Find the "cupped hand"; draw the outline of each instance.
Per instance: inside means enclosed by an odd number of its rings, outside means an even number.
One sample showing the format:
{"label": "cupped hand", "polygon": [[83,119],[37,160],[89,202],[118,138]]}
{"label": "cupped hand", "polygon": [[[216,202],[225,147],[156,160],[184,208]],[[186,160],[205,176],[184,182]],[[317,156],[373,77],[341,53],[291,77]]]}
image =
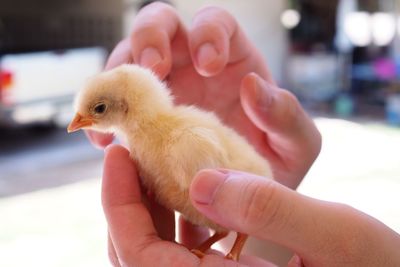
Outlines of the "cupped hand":
{"label": "cupped hand", "polygon": [[[171,6],[161,3],[154,3],[142,9],[135,19],[130,37],[120,42],[111,54],[106,67],[107,70],[123,63],[136,63],[150,68],[170,86],[177,104],[192,104],[216,113],[223,122],[235,129],[247,139],[264,156],[270,161],[275,176],[278,181],[292,188],[297,186],[317,156],[321,146],[321,137],[313,122],[306,114],[296,99],[291,93],[276,86],[260,53],[245,35],[232,15],[220,8],[210,7],[202,9],[195,16],[189,30],[181,21],[176,11]],[[112,141],[112,136],[89,132],[88,137],[97,145],[103,147]]]}
{"label": "cupped hand", "polygon": [[225,259],[221,254],[213,251],[200,259],[189,251],[207,237],[202,228],[186,224],[181,230],[182,245],[174,242],[174,221],[167,210],[158,205],[145,193],[141,190],[135,165],[129,157],[129,152],[120,145],[110,145],[105,152],[104,172],[102,190],[102,202],[108,225],[109,235],[109,256],[114,266],[139,266],[143,267],[152,266],[183,266],[187,267],[198,266],[226,266],[274,266],[261,259],[249,256],[243,256],[240,263]]}
{"label": "cupped hand", "polygon": [[272,180],[242,172],[225,170],[204,170],[197,174],[191,185],[190,194],[193,205],[202,213],[219,224],[229,229],[283,245],[296,253],[290,262],[288,266],[338,266],[342,267],[351,266],[400,266],[400,256],[398,252],[400,245],[400,235],[372,217],[346,205],[318,200],[300,194]]}

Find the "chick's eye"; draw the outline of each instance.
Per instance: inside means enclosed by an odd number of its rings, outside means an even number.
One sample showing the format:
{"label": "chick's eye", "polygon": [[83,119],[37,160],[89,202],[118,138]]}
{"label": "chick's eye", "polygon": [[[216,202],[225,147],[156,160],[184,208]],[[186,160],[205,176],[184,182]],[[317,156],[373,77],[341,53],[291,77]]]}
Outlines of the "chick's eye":
{"label": "chick's eye", "polygon": [[106,104],[102,103],[97,104],[94,108],[94,112],[97,114],[103,114],[106,110],[107,107]]}

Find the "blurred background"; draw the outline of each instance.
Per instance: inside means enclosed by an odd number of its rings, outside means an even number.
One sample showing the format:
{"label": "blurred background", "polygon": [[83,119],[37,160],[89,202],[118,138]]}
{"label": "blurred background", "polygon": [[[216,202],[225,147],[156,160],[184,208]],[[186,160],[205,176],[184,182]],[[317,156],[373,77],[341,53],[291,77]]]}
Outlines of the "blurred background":
{"label": "blurred background", "polygon": [[[65,127],[72,114],[72,97],[87,77],[101,71],[108,55],[119,40],[128,35],[134,18],[139,9],[152,1],[126,0],[0,0],[0,266],[109,266],[106,251],[106,227],[100,204],[100,189],[102,166],[102,152],[93,148],[82,133],[67,135]],[[323,136],[323,145],[321,154],[301,185],[299,191],[312,197],[349,204],[377,218],[400,233],[400,156],[400,0],[273,0],[228,1],[220,0],[198,1],[170,0],[188,26],[197,9],[207,5],[217,5],[225,8],[235,16],[248,36],[261,51],[279,85],[295,93],[315,121]]]}

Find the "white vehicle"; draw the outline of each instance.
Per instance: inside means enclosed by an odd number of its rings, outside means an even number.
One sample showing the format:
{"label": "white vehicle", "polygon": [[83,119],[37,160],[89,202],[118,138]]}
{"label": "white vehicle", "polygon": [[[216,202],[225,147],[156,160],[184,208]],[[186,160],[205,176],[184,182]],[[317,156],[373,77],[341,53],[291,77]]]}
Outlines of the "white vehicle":
{"label": "white vehicle", "polygon": [[62,126],[66,125],[72,114],[72,104],[75,93],[80,89],[87,78],[99,72],[103,69],[107,54],[106,50],[101,48],[82,48],[80,49],[73,49],[51,52],[53,51],[16,54],[7,54],[0,57],[0,125],[13,126],[39,124],[54,124]]}

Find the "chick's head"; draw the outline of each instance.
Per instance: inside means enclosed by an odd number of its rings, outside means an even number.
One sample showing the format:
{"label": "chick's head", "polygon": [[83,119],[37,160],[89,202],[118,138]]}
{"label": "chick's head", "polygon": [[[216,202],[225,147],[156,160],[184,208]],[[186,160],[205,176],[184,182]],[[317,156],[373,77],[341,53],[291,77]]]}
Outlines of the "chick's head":
{"label": "chick's head", "polygon": [[75,100],[75,105],[76,115],[68,127],[68,131],[71,132],[81,129],[93,129],[104,132],[111,132],[118,128],[122,128],[128,125],[132,126],[171,108],[173,104],[169,91],[150,70],[145,69],[136,65],[130,65],[126,64],[106,72],[101,73],[90,79],[84,87],[78,94]]}

